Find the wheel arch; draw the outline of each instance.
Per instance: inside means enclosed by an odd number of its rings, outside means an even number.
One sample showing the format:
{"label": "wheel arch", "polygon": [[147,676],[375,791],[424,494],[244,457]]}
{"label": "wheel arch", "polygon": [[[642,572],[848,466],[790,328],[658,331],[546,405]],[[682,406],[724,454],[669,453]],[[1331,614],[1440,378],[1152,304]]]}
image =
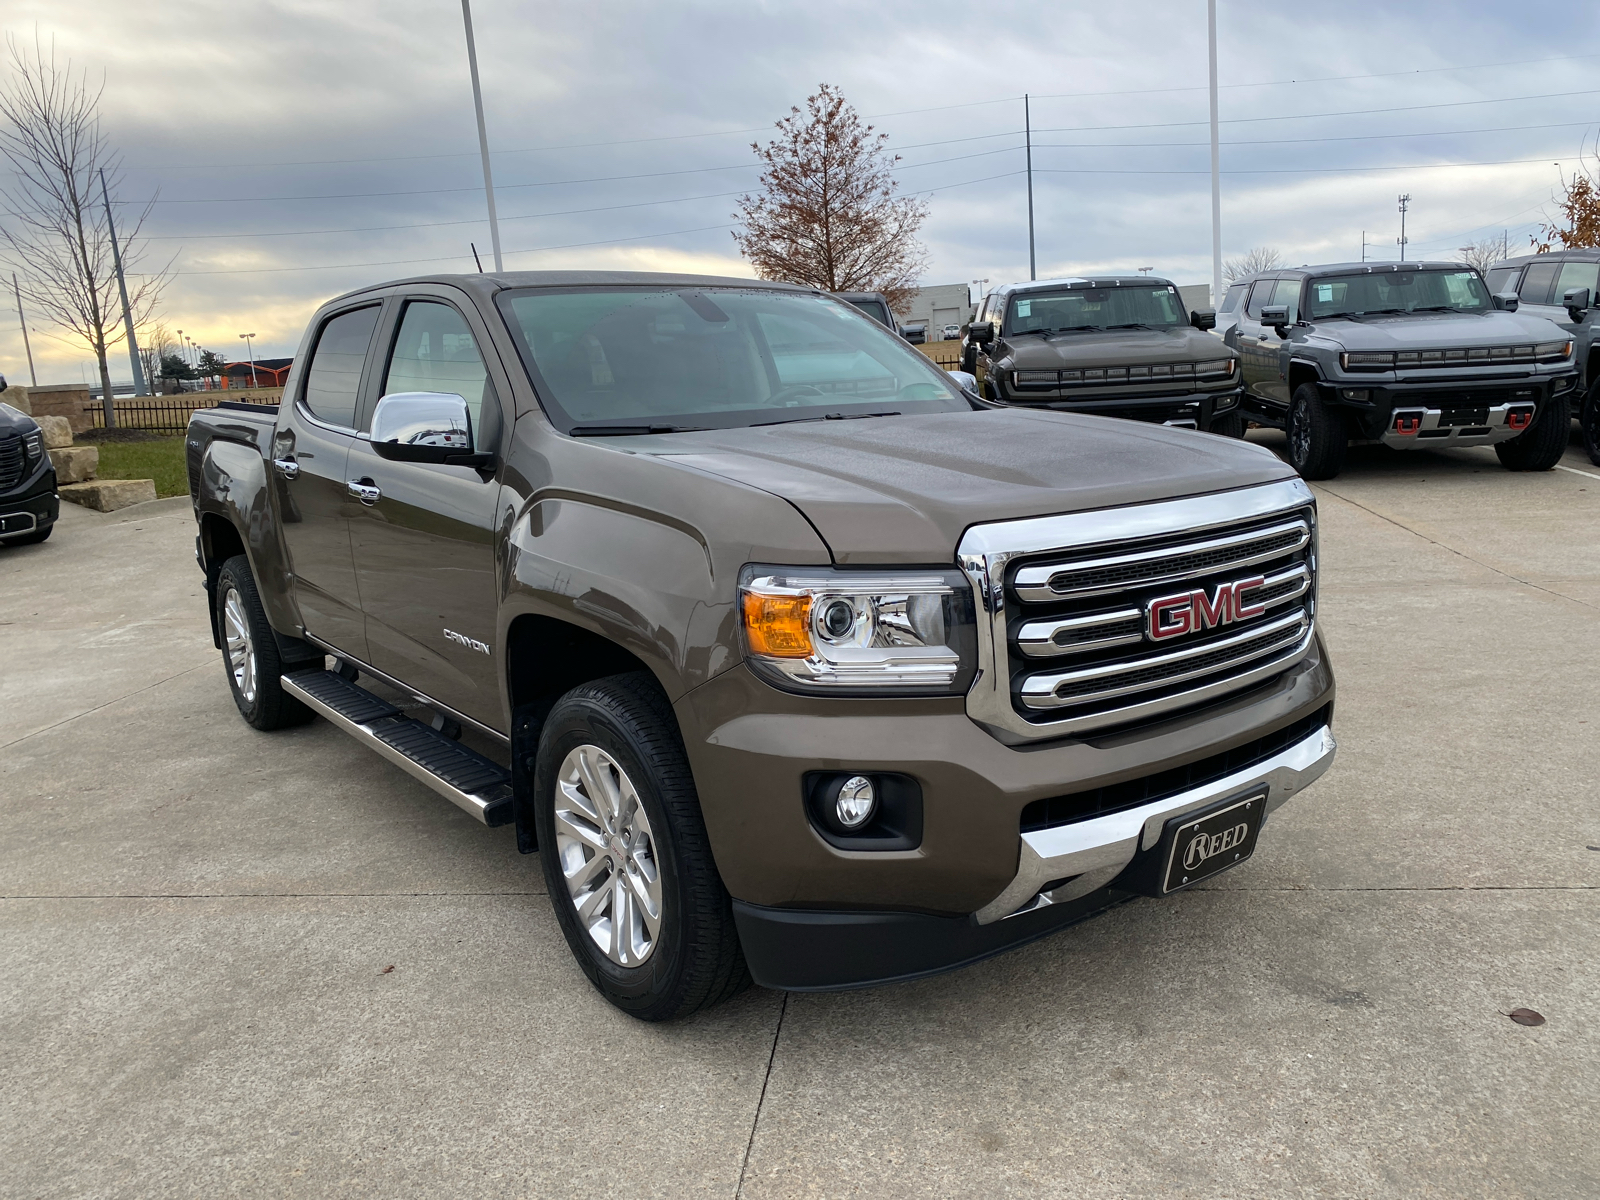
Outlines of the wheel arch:
{"label": "wheel arch", "polygon": [[199,519],[199,540],[200,560],[208,601],[207,605],[214,646],[220,648],[222,644],[215,595],[217,580],[223,565],[228,559],[242,554],[249,558],[249,553],[245,540],[233,522],[217,512],[201,512]]}
{"label": "wheel arch", "polygon": [[1321,391],[1324,383],[1320,368],[1315,363],[1302,359],[1291,359],[1288,370],[1288,392],[1291,397],[1300,386],[1308,383],[1317,386]]}

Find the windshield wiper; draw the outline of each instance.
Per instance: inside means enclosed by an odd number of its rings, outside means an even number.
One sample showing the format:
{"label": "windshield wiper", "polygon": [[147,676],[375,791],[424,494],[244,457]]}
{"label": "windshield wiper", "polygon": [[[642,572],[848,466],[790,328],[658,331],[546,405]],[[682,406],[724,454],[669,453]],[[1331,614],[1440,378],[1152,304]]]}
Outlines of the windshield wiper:
{"label": "windshield wiper", "polygon": [[1109,329],[1146,329],[1153,330],[1157,327],[1145,323],[1137,322],[1114,324],[1103,327]]}
{"label": "windshield wiper", "polygon": [[704,431],[710,427],[699,427],[663,424],[641,425],[576,425],[567,430],[568,436],[579,437],[618,436],[630,436],[652,434]]}
{"label": "windshield wiper", "polygon": [[904,414],[898,411],[882,411],[880,412],[858,413],[847,414],[840,412],[823,414],[818,416],[794,417],[771,421],[752,423],[751,427],[764,427],[792,423],[803,423],[830,420],[845,420],[878,417],[899,416]]}
{"label": "windshield wiper", "polygon": [[1453,305],[1436,305],[1416,308],[1410,311],[1417,312],[1437,312],[1446,311],[1453,312],[1480,311],[1478,310],[1469,310]]}

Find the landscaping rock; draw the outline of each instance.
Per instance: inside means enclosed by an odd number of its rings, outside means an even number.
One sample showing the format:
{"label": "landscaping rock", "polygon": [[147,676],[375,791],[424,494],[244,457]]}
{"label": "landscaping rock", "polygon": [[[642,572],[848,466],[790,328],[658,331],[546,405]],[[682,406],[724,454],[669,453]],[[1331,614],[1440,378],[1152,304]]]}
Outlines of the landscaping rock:
{"label": "landscaping rock", "polygon": [[154,480],[102,480],[69,484],[59,487],[60,498],[102,512],[109,512],[157,498]]}
{"label": "landscaping rock", "polygon": [[97,471],[99,451],[95,446],[69,446],[62,448],[52,448],[48,451],[56,472],[58,485],[93,480]]}
{"label": "landscaping rock", "polygon": [[0,396],[0,403],[8,404],[27,415],[32,415],[32,409],[28,387],[12,383]]}
{"label": "landscaping rock", "polygon": [[72,426],[66,416],[42,415],[34,418],[42,431],[44,446],[48,449],[58,449],[72,446],[74,437]]}

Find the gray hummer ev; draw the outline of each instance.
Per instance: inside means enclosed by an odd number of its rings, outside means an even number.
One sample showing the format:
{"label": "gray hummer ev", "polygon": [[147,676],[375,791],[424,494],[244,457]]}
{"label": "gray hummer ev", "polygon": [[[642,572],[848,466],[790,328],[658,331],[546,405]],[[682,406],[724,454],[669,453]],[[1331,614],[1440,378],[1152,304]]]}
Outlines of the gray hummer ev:
{"label": "gray hummer ev", "polygon": [[1162,278],[1135,276],[1041,281],[1003,285],[987,295],[964,334],[962,366],[978,378],[983,398],[1009,405],[1083,412],[1199,429],[1237,437],[1243,436],[1240,371],[1236,353],[1205,332],[1215,326],[1210,310],[1185,313],[1176,286]]}
{"label": "gray hummer ev", "polygon": [[1584,447],[1592,462],[1600,466],[1600,348],[1595,339],[1594,305],[1600,297],[1600,249],[1574,249],[1508,259],[1489,268],[1485,279],[1492,293],[1517,295],[1522,311],[1551,320],[1574,337],[1576,362],[1581,374],[1580,393],[1575,393],[1572,403],[1580,424]]}
{"label": "gray hummer ev", "polygon": [[1459,263],[1352,263],[1272,270],[1233,283],[1218,314],[1225,341],[1240,352],[1246,389],[1245,408],[1250,420],[1286,430],[1289,462],[1307,479],[1330,479],[1340,472],[1350,440],[1375,441],[1397,449],[1493,445],[1502,465],[1512,470],[1549,470],[1562,455],[1570,436],[1569,399],[1578,381],[1571,336],[1545,318],[1517,312],[1516,296],[1493,296],[1477,270]]}
{"label": "gray hummer ev", "polygon": [[1265,818],[1331,763],[1334,680],[1317,625],[1317,509],[1311,490],[1266,448],[1180,430],[992,405],[849,304],[805,288],[747,280],[592,271],[424,277],[361,289],[326,303],[309,323],[279,408],[225,403],[192,417],[186,457],[214,635],[240,715],[260,731],[321,717],[488,825],[514,824],[520,850],[538,850],[549,903],[579,965],[608,1000],[641,1019],[666,1019],[721,1000],[750,980],[789,990],[848,987],[945,970],[1054,931],[1125,898],[1176,892],[1250,857]]}

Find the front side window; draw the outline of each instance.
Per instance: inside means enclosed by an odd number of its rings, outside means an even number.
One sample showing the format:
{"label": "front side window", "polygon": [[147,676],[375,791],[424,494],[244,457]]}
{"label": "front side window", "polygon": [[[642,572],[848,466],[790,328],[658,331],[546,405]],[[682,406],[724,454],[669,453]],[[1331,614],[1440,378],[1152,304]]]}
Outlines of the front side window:
{"label": "front side window", "polygon": [[876,299],[854,300],[848,302],[873,319],[887,327],[893,328],[894,323],[884,302]]}
{"label": "front side window", "polygon": [[537,290],[503,292],[498,302],[551,420],[566,432],[594,433],[741,427],[858,415],[903,414],[969,410],[971,406],[945,372],[890,331],[844,302],[812,293],[734,288]]}
{"label": "front side window", "polygon": [[1126,286],[1102,288],[1075,288],[1058,292],[1032,291],[1012,297],[1005,318],[1005,333],[1011,334],[1082,329],[1106,329],[1146,327],[1174,327],[1188,324],[1176,288],[1168,284],[1146,286]]}
{"label": "front side window", "polygon": [[1279,279],[1273,291],[1272,304],[1286,306],[1289,323],[1297,322],[1302,280],[1296,279]]}
{"label": "front side window", "polygon": [[377,304],[337,315],[328,321],[320,331],[307,374],[303,398],[304,406],[318,419],[343,428],[354,428],[362,372],[380,311]]}
{"label": "front side window", "polygon": [[466,400],[478,449],[484,449],[486,434],[493,432],[485,427],[486,408],[491,418],[495,402],[482,356],[464,317],[451,305],[429,301],[412,301],[406,305],[386,371],[382,395],[404,392],[436,392],[456,394]]}
{"label": "front side window", "polygon": [[1551,303],[1560,304],[1568,291],[1578,288],[1587,288],[1590,292],[1592,302],[1597,292],[1597,275],[1600,275],[1600,263],[1570,261],[1563,264],[1553,289]]}
{"label": "front side window", "polygon": [[1420,269],[1321,277],[1310,280],[1306,287],[1306,314],[1313,320],[1335,317],[1430,311],[1482,311],[1493,307],[1489,293],[1478,272],[1469,269],[1453,270]]}
{"label": "front side window", "polygon": [[1251,287],[1245,310],[1246,316],[1254,320],[1259,320],[1263,308],[1272,302],[1271,298],[1277,282],[1273,279],[1257,280]]}

